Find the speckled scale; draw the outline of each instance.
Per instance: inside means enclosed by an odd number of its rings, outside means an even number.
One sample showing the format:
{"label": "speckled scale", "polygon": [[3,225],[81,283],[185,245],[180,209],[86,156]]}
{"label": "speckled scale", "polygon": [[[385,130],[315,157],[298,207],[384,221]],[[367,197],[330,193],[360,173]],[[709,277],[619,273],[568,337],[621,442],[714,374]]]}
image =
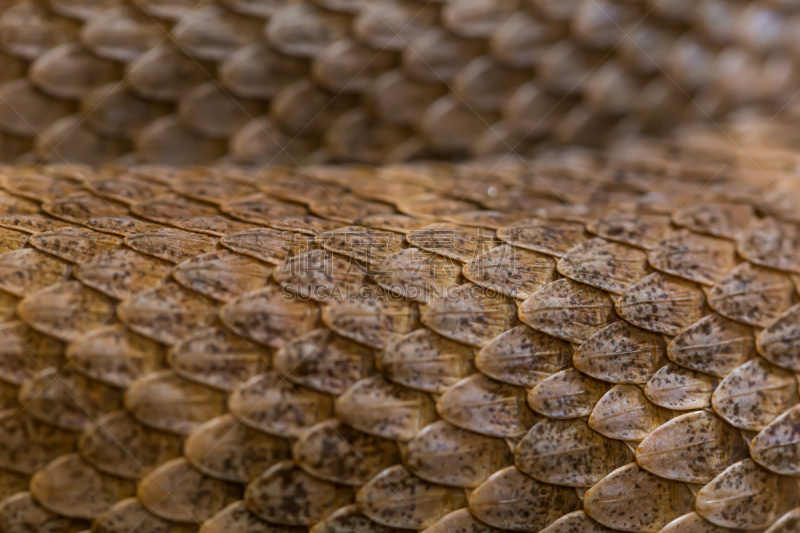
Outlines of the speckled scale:
{"label": "speckled scale", "polygon": [[301,215],[299,216],[287,216],[275,218],[268,221],[266,225],[277,230],[296,232],[314,236],[324,232],[333,230],[341,226],[341,222],[331,221],[310,215]]}
{"label": "speckled scale", "polygon": [[330,396],[291,384],[276,372],[267,372],[249,380],[236,388],[228,397],[228,410],[245,424],[257,430],[280,437],[297,438],[305,431],[316,424],[333,417],[333,400]]}
{"label": "speckled scale", "polygon": [[252,257],[271,264],[280,265],[288,258],[308,252],[316,247],[312,235],[308,235],[265,228],[258,228],[239,232],[225,236],[220,241],[221,245],[235,252]]}
{"label": "speckled scale", "polygon": [[337,509],[352,502],[354,494],[351,488],[314,478],[290,461],[286,461],[274,465],[249,484],[245,492],[244,500],[248,509],[263,519],[273,523],[295,526],[307,526],[322,520]]}
{"label": "speckled scale", "polygon": [[760,466],[751,459],[746,459],[730,466],[697,493],[696,511],[706,519],[722,527],[748,529],[757,529],[769,526],[791,509],[797,506],[798,496],[798,486],[796,480],[788,477],[776,475]]}
{"label": "speckled scale", "polygon": [[[416,218],[403,214],[387,212],[368,215],[355,221],[357,225],[379,230],[392,231],[398,233],[405,234],[410,231],[419,230],[429,225],[430,221]],[[341,225],[337,223],[337,227]]]}
{"label": "speckled scale", "polygon": [[373,350],[338,335],[327,329],[322,328],[313,330],[290,340],[282,345],[273,355],[272,363],[275,369],[292,382],[325,393],[336,395],[342,394],[350,386],[359,380],[372,374],[375,370]]}
{"label": "speckled scale", "polygon": [[752,440],[750,446],[751,457],[762,466],[778,474],[795,476],[800,475],[800,437],[796,429],[800,426],[800,406],[794,406],[778,417],[758,433]]}
{"label": "speckled scale", "polygon": [[380,294],[375,294],[359,299],[337,299],[325,306],[322,310],[321,317],[324,324],[338,334],[372,348],[381,349],[393,341],[415,329],[419,322],[419,311],[414,303]]}
{"label": "speckled scale", "polygon": [[128,206],[88,193],[74,193],[67,196],[51,200],[42,204],[42,211],[47,214],[70,223],[79,224],[84,223],[89,219],[110,216],[125,216],[128,212]]}
{"label": "speckled scale", "polygon": [[600,434],[612,439],[631,441],[639,441],[643,439],[654,430],[668,421],[672,415],[671,411],[661,408],[649,401],[641,388],[635,385],[621,384],[615,386],[604,395],[596,404],[588,420],[589,426]]}
{"label": "speckled scale", "polygon": [[477,257],[465,265],[463,271],[464,277],[478,285],[516,299],[524,299],[554,280],[556,276],[556,262],[552,257],[539,253],[508,245],[502,245],[487,252]]}
{"label": "speckled scale", "polygon": [[389,382],[382,375],[374,375],[358,382],[336,399],[336,412],[338,417],[350,426],[370,434],[394,440],[409,440],[424,427],[436,419],[435,403],[428,394]]}
{"label": "speckled scale", "polygon": [[212,419],[194,429],[187,437],[184,444],[184,455],[200,472],[217,479],[234,483],[245,484],[254,479],[268,468],[280,461],[291,458],[291,449],[287,440],[265,434],[239,422],[234,416],[227,414]]}
{"label": "speckled scale", "polygon": [[123,325],[117,324],[90,331],[67,345],[65,355],[73,370],[93,379],[120,388],[126,388],[138,378],[164,367],[164,348],[154,341],[131,331]]}
{"label": "speckled scale", "polygon": [[759,431],[788,409],[800,402],[797,379],[795,374],[774,365],[761,358],[756,358],[742,365],[727,376],[718,386],[712,397],[712,406],[719,415],[733,425],[746,430]]}
{"label": "speckled scale", "polygon": [[300,526],[283,526],[266,522],[248,510],[244,501],[237,501],[227,506],[205,521],[201,526],[199,533],[304,533],[308,529]]}
{"label": "speckled scale", "polygon": [[201,523],[229,504],[241,498],[241,487],[207,476],[196,469],[185,458],[178,458],[164,464],[148,474],[140,481],[136,493],[137,498],[142,505],[156,516],[170,521],[192,523]]}
{"label": "speckled scale", "polygon": [[123,409],[106,414],[100,417],[80,435],[79,451],[82,458],[96,469],[107,474],[135,481],[162,463],[183,455],[183,440],[182,436],[153,429],[142,424]]}
{"label": "speckled scale", "polygon": [[272,348],[279,348],[284,342],[313,329],[317,324],[320,313],[316,303],[287,298],[280,288],[271,284],[264,288],[249,292],[231,301],[221,308],[220,317],[225,324],[241,335],[251,340]]}
{"label": "speckled scale", "polygon": [[180,284],[187,288],[213,299],[224,302],[228,302],[245,293],[265,287],[272,272],[272,267],[249,257],[229,252],[225,250],[196,256],[179,264],[173,272],[174,279]]}
{"label": "speckled scale", "polygon": [[24,248],[28,242],[30,237],[27,233],[15,230],[4,228],[0,228],[0,254],[3,254]]}
{"label": "speckled scale", "polygon": [[245,197],[243,195],[238,199],[222,206],[222,211],[232,217],[242,221],[254,224],[266,224],[272,219],[289,216],[303,216],[308,213],[307,209],[301,205],[279,201],[269,197],[262,193],[258,193]]}
{"label": "speckled scale", "polygon": [[355,430],[335,418],[318,424],[309,429],[293,444],[292,451],[294,462],[312,476],[329,482],[357,487],[363,485],[385,468],[400,463],[400,450],[396,442]]}
{"label": "speckled scale", "polygon": [[155,429],[180,434],[186,434],[202,423],[224,413],[226,398],[225,394],[205,386],[183,379],[171,371],[167,370],[149,374],[133,383],[125,393],[124,406],[138,421]]}
{"label": "speckled scale", "polygon": [[0,380],[0,409],[14,409],[19,407],[18,398],[20,387],[8,383]]}
{"label": "speckled scale", "polygon": [[615,294],[621,294],[638,280],[647,274],[646,255],[643,251],[629,246],[611,242],[600,238],[595,238],[577,245],[568,251],[559,261],[557,267],[559,273],[569,278]]}
{"label": "speckled scale", "polygon": [[440,416],[451,423],[462,428],[486,435],[500,437],[518,437],[524,435],[532,425],[538,421],[539,416],[532,411],[526,402],[526,389],[495,381],[479,373],[463,379],[446,391],[437,401],[436,408]]}
{"label": "speckled scale", "polygon": [[535,533],[539,531],[565,514],[575,511],[580,507],[580,500],[575,489],[542,483],[522,473],[515,467],[511,466],[497,472],[472,492],[469,497],[469,511],[482,522],[498,528],[514,531]]}
{"label": "speckled scale", "polygon": [[12,214],[0,216],[0,227],[15,230],[33,235],[44,232],[51,231],[61,228],[70,227],[67,223],[48,217],[38,214]]}
{"label": "speckled scale", "polygon": [[217,313],[210,303],[201,296],[175,283],[167,283],[155,288],[141,292],[120,304],[119,317],[132,331],[167,345],[173,345],[194,330],[212,325],[217,321]]}
{"label": "speckled scale", "polygon": [[53,533],[65,531],[71,533],[79,531],[86,526],[87,522],[58,515],[49,511],[36,502],[29,492],[22,491],[0,501],[0,526],[3,530],[15,533],[31,531]]}
{"label": "speckled scale", "polygon": [[274,197],[290,201],[307,204],[315,201],[330,202],[341,197],[346,191],[345,187],[327,179],[323,179],[319,176],[313,177],[305,173],[294,173],[284,176],[270,176],[258,183],[258,188]]}
{"label": "speckled scale", "polygon": [[[391,533],[397,530],[377,523],[372,520],[361,512],[355,504],[351,505],[347,505],[338,509],[323,520],[317,523],[308,530],[311,533]],[[251,533],[259,533],[259,531],[254,531]]]}
{"label": "speckled scale", "polygon": [[475,359],[475,365],[483,374],[502,382],[530,388],[554,374],[570,367],[572,363],[573,348],[570,344],[551,336],[534,330],[527,326],[517,326],[499,335],[493,339],[479,351]]}
{"label": "speckled scale", "polygon": [[140,504],[136,498],[127,498],[116,503],[107,510],[97,516],[92,523],[91,533],[196,533],[197,529],[195,524],[178,523],[165,520],[155,515]]}
{"label": "speckled scale", "polygon": [[325,219],[332,220],[346,224],[351,224],[358,220],[370,215],[391,213],[396,212],[391,205],[379,202],[365,200],[349,194],[340,194],[331,197],[326,195],[324,198],[314,199],[309,205],[309,209],[313,214]]}
{"label": "speckled scale", "polygon": [[759,333],[756,339],[756,348],[763,357],[774,364],[793,371],[800,372],[800,304],[791,307],[770,323]]}
{"label": "speckled scale", "polygon": [[732,464],[748,457],[748,447],[739,430],[728,424],[712,412],[704,410],[684,414],[665,423],[650,433],[639,445],[636,450],[636,461],[643,468],[663,478],[688,483],[707,483]]}
{"label": "speckled scale", "polygon": [[82,263],[97,255],[118,249],[122,244],[122,238],[85,228],[69,227],[41,233],[30,237],[29,244],[34,247],[72,263]]}
{"label": "speckled scale", "polygon": [[672,220],[674,224],[684,227],[696,232],[733,240],[749,227],[755,219],[754,209],[750,205],[738,203],[694,203],[683,208],[673,215]]}
{"label": "speckled scale", "polygon": [[123,300],[131,298],[144,291],[160,286],[170,274],[170,264],[162,260],[142,254],[126,248],[122,248],[94,256],[76,267],[74,274],[83,284],[95,289],[113,298]]}
{"label": "speckled scale", "polygon": [[674,519],[690,511],[693,498],[691,491],[684,484],[660,478],[639,467],[635,462],[614,471],[589,490],[584,497],[584,511],[592,518],[605,526],[623,531],[655,533]]}
{"label": "speckled scale", "polygon": [[174,194],[165,194],[151,200],[135,204],[130,208],[133,214],[152,222],[169,225],[175,220],[201,216],[209,216],[217,213],[217,208],[211,205],[205,203],[199,202]]}
{"label": "speckled scale", "polygon": [[454,212],[441,218],[446,222],[464,226],[481,227],[496,230],[509,225],[519,219],[519,216],[514,214],[507,214],[499,211],[487,210],[472,210],[468,211]]}
{"label": "speckled scale", "polygon": [[212,236],[221,237],[238,232],[257,228],[257,226],[236,220],[225,216],[217,215],[209,215],[176,220],[172,222],[175,227],[189,231],[207,234]]}
{"label": "speckled scale", "polygon": [[443,420],[439,420],[425,427],[407,443],[404,453],[404,463],[409,470],[419,477],[433,483],[466,488],[475,488],[486,480],[493,473],[513,463],[513,456],[505,440],[487,436],[464,430]]}
{"label": "speckled scale", "polygon": [[538,413],[550,418],[563,419],[579,418],[589,416],[597,402],[612,386],[606,382],[594,379],[573,368],[569,368],[553,375],[541,381],[529,391],[527,401],[530,407]]}
{"label": "speckled scale", "polygon": [[670,363],[660,369],[647,384],[645,388],[645,393],[649,400],[661,407],[674,410],[684,410],[701,409],[710,407],[711,396],[718,384],[718,378]]}
{"label": "speckled scale", "polygon": [[675,519],[659,531],[659,533],[730,533],[729,529],[718,526],[708,521],[694,511]]}
{"label": "speckled scale", "polygon": [[657,215],[637,214],[620,211],[613,211],[588,223],[587,230],[604,239],[630,245],[648,250],[653,248],[669,230],[669,217]]}
{"label": "speckled scale", "polygon": [[542,482],[556,485],[572,487],[591,487],[613,470],[632,461],[632,454],[624,443],[604,437],[590,428],[586,422],[580,419],[561,420],[543,419],[532,427],[517,445],[514,452],[515,464],[520,471]]}
{"label": "speckled scale", "polygon": [[382,288],[397,296],[411,300],[425,302],[445,294],[447,290],[457,286],[462,268],[460,263],[451,258],[414,248],[409,248],[391,255],[373,264],[370,271],[372,278]]}
{"label": "speckled scale", "polygon": [[14,196],[3,191],[0,191],[0,214],[4,215],[23,214],[34,214],[40,212],[40,207],[36,202],[20,197]]}
{"label": "speckled scale", "polygon": [[436,393],[442,393],[461,379],[475,372],[473,361],[476,352],[473,347],[452,341],[426,328],[419,328],[391,343],[380,353],[379,366],[381,373],[393,382],[415,389]]}
{"label": "speckled scale", "polygon": [[0,469],[16,473],[23,476],[29,476],[45,467],[48,463],[62,455],[74,452],[77,448],[79,433],[63,429],[39,421],[22,410],[16,409],[0,411],[0,423],[3,430],[0,434]]}
{"label": "speckled scale", "polygon": [[256,193],[256,189],[246,181],[218,175],[212,172],[207,172],[200,175],[185,174],[172,181],[170,185],[173,190],[181,194],[196,200],[221,205],[225,205]]}
{"label": "speckled scale", "polygon": [[466,498],[462,489],[429,483],[418,477],[413,476],[405,467],[398,465],[384,470],[359,490],[356,497],[356,502],[361,512],[377,523],[393,528],[422,529],[431,526],[447,514],[466,505]]}
{"label": "speckled scale", "polygon": [[518,220],[507,226],[500,228],[497,232],[498,239],[518,247],[561,258],[571,249],[582,242],[589,240],[582,223],[534,218]]}
{"label": "speckled scale", "polygon": [[724,278],[736,265],[736,252],[734,244],[727,240],[696,234],[684,229],[676,232],[660,242],[648,252],[648,260],[654,269],[691,281],[708,286],[712,286]]}
{"label": "speckled scale", "polygon": [[79,182],[69,179],[58,178],[35,170],[21,168],[17,171],[2,174],[0,183],[5,191],[14,195],[40,202],[44,202],[63,197],[69,194],[81,191],[82,187]]}
{"label": "speckled scale", "polygon": [[171,228],[163,228],[132,235],[125,238],[125,244],[134,250],[173,263],[179,263],[195,256],[213,251],[217,248],[217,239],[208,235]]}
{"label": "speckled scale", "polygon": [[580,510],[565,515],[560,518],[544,529],[539,533],[614,533],[615,531],[600,524],[588,516],[584,511]]}
{"label": "speckled scale", "polygon": [[670,360],[686,368],[723,378],[742,364],[753,358],[756,354],[752,328],[714,313],[701,319],[683,330],[671,340],[667,347],[667,355]]}
{"label": "speckled scale", "polygon": [[27,378],[46,368],[63,365],[64,344],[33,329],[20,321],[0,322],[0,380],[18,386]]}
{"label": "speckled scale", "polygon": [[108,216],[110,217],[90,218],[83,224],[93,230],[123,237],[151,231],[158,229],[163,228],[161,225],[126,216]]}
{"label": "speckled scale", "polygon": [[366,264],[372,265],[404,249],[405,244],[402,236],[390,231],[378,231],[360,226],[346,226],[317,235],[315,241],[327,250],[341,254]]}
{"label": "speckled scale", "polygon": [[435,220],[439,220],[446,216],[460,212],[473,211],[480,206],[470,201],[462,199],[448,198],[434,194],[424,194],[413,197],[405,197],[396,203],[396,207],[401,213],[418,218]]}
{"label": "speckled scale", "polygon": [[675,335],[704,316],[707,311],[704,292],[695,283],[657,272],[646,276],[632,285],[616,300],[615,305],[618,314],[627,321],[646,330],[669,335]]}
{"label": "speckled scale", "polygon": [[366,284],[366,274],[369,269],[357,260],[325,250],[313,250],[286,259],[281,265],[274,270],[273,277],[285,290],[295,294],[302,299],[310,299],[323,303],[359,294],[358,289]]}
{"label": "speckled scale", "polygon": [[265,349],[240,337],[226,328],[216,326],[195,331],[184,337],[168,351],[167,362],[174,371],[184,378],[228,392],[232,391],[239,384],[264,371],[269,363],[269,355]]}
{"label": "speckled scale", "polygon": [[65,281],[29,294],[18,304],[17,311],[19,315],[27,324],[41,332],[66,342],[75,340],[84,333],[108,324],[113,320],[116,314],[115,302],[101,293],[85,286],[77,281]]}
{"label": "speckled scale", "polygon": [[607,292],[564,278],[552,282],[536,292],[523,302],[519,309],[519,319],[534,329],[574,343],[581,343],[616,320],[616,315],[613,301]]}
{"label": "speckled scale", "polygon": [[737,247],[739,254],[752,263],[763,266],[789,272],[800,273],[800,224],[780,222],[770,217],[765,217],[754,224],[738,238]]}
{"label": "speckled scale", "polygon": [[57,459],[33,476],[30,487],[31,494],[44,508],[63,516],[78,519],[90,520],[107,509],[120,500],[134,495],[136,488],[135,482],[104,474],[94,469],[80,458],[79,454],[68,454]]}
{"label": "speckled scale", "polygon": [[643,383],[650,380],[657,370],[667,362],[665,351],[666,343],[661,335],[644,330],[623,322],[616,322],[596,333],[577,349],[573,357],[573,364],[579,370],[595,378],[615,383]]}
{"label": "speckled scale", "polygon": [[406,236],[409,244],[418,248],[462,262],[469,262],[500,244],[496,237],[495,231],[482,228],[463,226],[447,223],[435,223],[421,229],[409,231]]}
{"label": "speckled scale", "polygon": [[424,325],[442,335],[456,341],[475,346],[483,346],[499,334],[516,325],[517,321],[516,306],[513,301],[503,295],[470,283],[466,283],[450,290],[441,298],[434,299],[421,308],[420,319]]}
{"label": "speckled scale", "polygon": [[169,192],[169,188],[150,180],[142,179],[129,175],[123,175],[110,178],[103,178],[89,181],[88,186],[89,190],[105,198],[131,205],[150,201]]}

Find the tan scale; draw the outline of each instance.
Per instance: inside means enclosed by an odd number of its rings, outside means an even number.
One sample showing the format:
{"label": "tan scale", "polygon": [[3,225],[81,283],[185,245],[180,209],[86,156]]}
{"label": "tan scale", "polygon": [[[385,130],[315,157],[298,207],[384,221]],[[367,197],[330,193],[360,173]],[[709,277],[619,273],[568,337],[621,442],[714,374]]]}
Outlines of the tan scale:
{"label": "tan scale", "polygon": [[589,416],[597,403],[613,385],[609,383],[595,379],[573,368],[558,372],[536,384],[528,393],[527,400],[529,406],[538,413],[549,418],[558,419],[564,419],[581,418]]}
{"label": "tan scale", "polygon": [[96,255],[82,262],[74,271],[74,276],[85,285],[94,289],[112,298],[120,300],[128,300],[146,291],[159,287],[165,283],[170,272],[170,264],[158,258],[142,254],[126,248],[120,248]]}
{"label": "tan scale", "polygon": [[673,417],[673,412],[658,406],[651,402],[639,386],[628,384],[619,384],[610,389],[597,403],[588,419],[589,426],[599,433],[609,438],[627,441],[641,441],[657,428],[661,426]]}

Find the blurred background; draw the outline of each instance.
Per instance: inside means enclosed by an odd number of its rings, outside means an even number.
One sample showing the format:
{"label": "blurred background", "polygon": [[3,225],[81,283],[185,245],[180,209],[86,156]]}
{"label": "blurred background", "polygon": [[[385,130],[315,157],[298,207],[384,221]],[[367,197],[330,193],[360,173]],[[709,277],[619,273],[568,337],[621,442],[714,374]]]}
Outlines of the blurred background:
{"label": "blurred background", "polygon": [[5,0],[0,10],[0,160],[13,163],[62,162],[66,163],[296,165],[333,162],[386,163],[430,158],[452,160],[509,155],[531,157],[552,146],[625,147],[635,139],[665,139],[685,145],[768,146],[794,144],[800,53],[800,0],[227,0]]}

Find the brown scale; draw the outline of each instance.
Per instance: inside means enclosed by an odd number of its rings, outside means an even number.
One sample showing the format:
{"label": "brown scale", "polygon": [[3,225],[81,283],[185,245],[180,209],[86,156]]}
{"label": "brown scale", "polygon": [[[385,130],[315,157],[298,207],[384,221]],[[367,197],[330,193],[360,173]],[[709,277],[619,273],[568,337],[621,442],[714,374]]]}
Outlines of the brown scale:
{"label": "brown scale", "polygon": [[268,283],[268,279],[273,270],[272,266],[246,256],[224,251],[219,251],[193,257],[179,264],[173,272],[173,277],[179,284],[200,294],[221,302],[229,302],[245,293],[266,287]]}
{"label": "brown scale", "polygon": [[21,386],[25,379],[33,378],[36,373],[49,367],[62,365],[64,358],[64,347],[63,343],[40,333],[19,321],[5,322],[0,325],[0,331],[2,362],[0,366],[0,379],[10,385]]}
{"label": "brown scale", "polygon": [[739,237],[737,247],[740,254],[746,259],[754,264],[800,274],[800,226],[796,224],[778,221],[770,217],[766,217],[753,225]]}
{"label": "brown scale", "polygon": [[735,462],[748,457],[747,444],[738,430],[709,411],[701,410],[679,416],[669,421],[652,431],[636,448],[636,461],[643,468],[663,478],[689,483],[707,483]]}
{"label": "brown scale", "polygon": [[596,238],[581,243],[569,250],[558,262],[558,272],[573,280],[587,284],[615,294],[620,294],[629,288],[635,282],[646,274],[646,254],[634,248],[610,242],[600,238]]}
{"label": "brown scale", "polygon": [[391,255],[373,264],[370,272],[372,277],[377,284],[397,296],[421,302],[426,302],[444,294],[458,285],[461,268],[461,264],[451,258],[414,248],[408,248]]}
{"label": "brown scale", "polygon": [[252,428],[278,437],[293,438],[299,437],[308,429],[320,422],[334,417],[333,397],[306,388],[294,386],[276,372],[266,372],[247,381],[236,388],[227,398],[227,409],[244,424]]}
{"label": "brown scale", "polygon": [[366,264],[371,265],[386,259],[390,256],[403,250],[405,246],[402,237],[393,232],[381,231],[376,231],[358,226],[346,226],[316,235],[315,242],[327,250],[341,254]]}
{"label": "brown scale", "polygon": [[632,455],[625,443],[607,438],[592,429],[585,421],[578,419],[565,420],[545,419],[533,426],[517,445],[514,452],[515,463],[518,469],[536,479],[545,483],[570,487],[591,487],[612,471],[632,461]]}
{"label": "brown scale", "polygon": [[574,489],[542,483],[527,476],[512,466],[496,472],[485,482],[470,493],[468,501],[470,513],[482,522],[500,529],[523,532],[532,532],[539,531],[560,517],[578,509],[582,503]]}
{"label": "brown scale", "polygon": [[533,387],[557,373],[570,367],[572,363],[573,349],[568,343],[545,334],[536,331],[526,326],[516,326],[497,336],[480,350],[475,357],[475,365],[480,372],[499,381],[528,388]]}
{"label": "brown scale", "polygon": [[327,394],[340,395],[359,380],[373,374],[375,370],[375,356],[372,350],[334,333],[330,330],[320,328],[299,336],[283,344],[272,356],[272,366],[291,382]]}
{"label": "brown scale", "polygon": [[363,485],[385,468],[400,463],[401,458],[399,445],[392,441],[353,429],[340,421],[335,419],[319,423],[303,434],[292,446],[292,455],[294,460],[301,468],[314,477],[334,483],[356,487]]}
{"label": "brown scale", "polygon": [[312,477],[290,461],[284,461],[273,466],[248,485],[245,493],[244,500],[248,508],[261,518],[273,523],[292,526],[308,526],[323,519],[339,508],[352,502],[354,494],[350,487],[338,485]]}
{"label": "brown scale", "polygon": [[234,483],[245,484],[254,479],[269,467],[290,457],[291,453],[289,443],[284,439],[268,435],[242,424],[233,416],[229,414],[217,417],[197,427],[189,434],[184,443],[184,456],[200,472],[217,479]]}
{"label": "brown scale", "polygon": [[137,481],[150,471],[162,464],[181,455],[183,446],[182,436],[152,428],[142,424],[126,411],[121,410],[111,412],[100,417],[80,435],[79,452],[83,460],[98,471],[117,477]]}
{"label": "brown scale", "polygon": [[238,221],[224,216],[216,215],[201,217],[195,217],[174,221],[173,225],[181,229],[201,233],[218,237],[223,237],[227,235],[250,229],[254,229],[258,226]]}
{"label": "brown scale", "polygon": [[0,218],[0,227],[8,229],[16,230],[33,235],[58,229],[70,226],[63,222],[37,214],[21,214],[19,215],[5,215]]}
{"label": "brown scale", "polygon": [[153,533],[158,532],[197,533],[197,524],[178,523],[165,520],[154,514],[140,504],[136,498],[126,498],[116,503],[106,510],[96,516],[92,523],[92,533]]}
{"label": "brown scale", "polygon": [[0,256],[0,289],[18,297],[23,297],[28,294],[66,280],[72,270],[69,264],[62,260],[32,248],[26,248],[3,253]]}
{"label": "brown scale", "polygon": [[65,531],[69,533],[76,533],[83,530],[88,526],[89,522],[60,515],[52,512],[37,503],[29,492],[23,490],[5,499],[0,502],[0,526],[7,530],[12,531],[16,529],[23,531],[27,530],[42,531],[52,530],[59,531]]}
{"label": "brown scale", "polygon": [[223,212],[237,219],[254,224],[264,224],[272,219],[287,216],[302,216],[308,213],[306,209],[299,205],[275,200],[262,193],[256,193],[249,196],[243,194],[223,204],[221,208]]}
{"label": "brown scale", "polygon": [[723,278],[726,274],[736,266],[735,249],[732,243],[724,240],[695,234],[687,230],[679,230],[653,247],[648,254],[648,259],[651,265],[657,270],[708,286],[712,286]]}
{"label": "brown scale", "polygon": [[[394,298],[388,298],[377,291],[363,291],[362,299],[351,298],[347,299],[338,298],[323,307],[321,314],[322,323],[340,335],[375,349],[383,349],[390,343],[418,328],[420,312],[414,303]],[[358,290],[365,289],[370,289],[370,286],[362,285]]]}
{"label": "brown scale", "polygon": [[584,511],[581,510],[566,514],[557,520],[553,522],[547,527],[541,530],[541,533],[612,533],[615,531],[597,522],[587,515]]}
{"label": "brown scale", "polygon": [[647,384],[645,388],[645,394],[650,401],[663,408],[681,411],[685,410],[702,409],[710,407],[712,394],[718,385],[718,380],[711,376],[670,363],[660,369]]}
{"label": "brown scale", "polygon": [[121,216],[127,214],[128,210],[124,205],[88,193],[73,193],[64,197],[45,202],[42,206],[43,212],[65,221],[77,224],[81,224],[92,218],[100,218],[108,216]]}
{"label": "brown scale", "polygon": [[597,403],[611,387],[609,383],[592,378],[573,368],[558,372],[540,382],[529,391],[527,401],[530,407],[536,412],[549,418],[562,419],[582,418],[590,415]]}
{"label": "brown scale", "polygon": [[242,383],[266,370],[270,360],[267,350],[240,337],[227,329],[218,326],[209,328],[196,330],[183,338],[168,351],[166,360],[170,368],[186,379],[229,393]]}
{"label": "brown scale", "polygon": [[178,263],[195,256],[213,251],[218,248],[218,240],[212,236],[170,228],[163,228],[125,236],[125,244],[129,247],[138,252],[158,258],[173,263]]}
{"label": "brown scale", "polygon": [[399,465],[385,469],[359,490],[356,496],[356,504],[367,517],[384,526],[423,529],[432,525],[450,512],[465,506],[467,502],[463,489],[430,483],[412,475],[405,467]]}
{"label": "brown scale", "polygon": [[779,366],[795,371],[800,370],[800,365],[797,359],[798,330],[800,306],[796,305],[788,309],[764,328],[756,338],[756,347],[760,355],[769,361]]}
{"label": "brown scale", "polygon": [[798,444],[795,439],[793,427],[797,424],[800,408],[794,406],[774,420],[757,434],[750,443],[750,455],[754,461],[773,472],[782,475],[795,475],[800,469],[800,461],[798,457]]}
{"label": "brown scale", "polygon": [[119,248],[112,251],[93,256],[80,264],[74,271],[74,276],[85,285],[101,292],[114,299],[127,300],[149,289],[158,287],[164,283],[169,273],[169,264],[159,259],[138,253],[129,249]]}
{"label": "brown scale", "polygon": [[692,512],[675,519],[660,530],[660,533],[726,533],[729,529],[718,526],[710,522],[695,512]]}
{"label": "brown scale", "polygon": [[425,328],[420,328],[389,344],[382,352],[376,361],[380,371],[387,379],[407,387],[432,393],[443,393],[461,379],[470,375],[475,371],[474,365],[475,349],[470,346],[452,341]]}
{"label": "brown scale", "polygon": [[599,433],[609,438],[626,441],[641,441],[654,430],[661,426],[673,417],[673,412],[658,406],[648,400],[644,392],[639,386],[627,384],[619,384],[610,389],[595,405],[588,420],[589,426]]}
{"label": "brown scale", "polygon": [[28,243],[33,247],[65,260],[71,263],[82,263],[98,255],[110,252],[121,247],[123,240],[119,237],[79,227],[68,227],[40,233],[31,237]]}
{"label": "brown scale", "polygon": [[[762,468],[751,459],[746,459],[730,466],[697,492],[696,512],[711,522],[722,527],[752,529],[763,528],[773,523],[782,515],[797,505],[798,489],[795,481],[790,478],[776,475]],[[753,493],[748,503],[744,503],[738,493],[744,485]]]}
{"label": "brown scale", "polygon": [[83,224],[91,229],[104,233],[125,237],[139,234],[162,228],[164,226],[125,216],[111,216],[113,217],[90,218]]}
{"label": "brown scale", "polygon": [[761,358],[755,358],[740,366],[732,372],[719,384],[712,397],[712,405],[717,414],[733,425],[742,429],[753,431],[759,431],[788,409],[799,402],[797,378],[793,373],[775,366]]}
{"label": "brown scale", "polygon": [[465,265],[463,272],[465,278],[483,287],[504,294],[509,297],[522,300],[556,279],[556,261],[548,256],[507,245],[503,245],[493,249],[477,257]]}
{"label": "brown scale", "polygon": [[255,228],[227,235],[219,241],[221,245],[235,252],[275,265],[281,265],[285,259],[308,252],[316,248],[312,235],[303,234],[264,228]]}
{"label": "brown scale", "polygon": [[756,356],[755,341],[752,327],[730,320],[714,312],[687,327],[671,340],[667,347],[667,355],[670,360],[686,368],[723,378],[742,364]]}
{"label": "brown scale", "polygon": [[63,429],[42,422],[20,410],[10,409],[0,412],[0,420],[5,428],[1,437],[3,445],[0,454],[0,468],[4,471],[16,474],[26,479],[26,484],[20,490],[27,490],[27,477],[44,468],[48,463],[62,455],[76,451],[80,434],[76,432]]}

